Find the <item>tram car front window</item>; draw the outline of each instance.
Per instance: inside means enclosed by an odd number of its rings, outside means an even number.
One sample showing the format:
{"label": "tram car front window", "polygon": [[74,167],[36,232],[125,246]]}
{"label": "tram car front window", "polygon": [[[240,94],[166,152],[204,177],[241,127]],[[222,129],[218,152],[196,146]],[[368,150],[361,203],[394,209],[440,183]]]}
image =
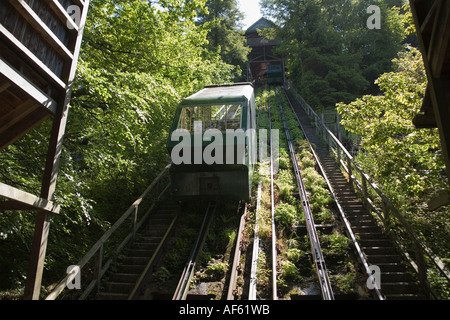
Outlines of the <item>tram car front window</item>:
{"label": "tram car front window", "polygon": [[222,105],[196,106],[187,106],[183,107],[177,129],[185,129],[192,133],[200,130],[203,132],[208,129],[217,129],[224,132],[228,129],[236,130],[241,128],[242,106],[237,104],[226,104]]}

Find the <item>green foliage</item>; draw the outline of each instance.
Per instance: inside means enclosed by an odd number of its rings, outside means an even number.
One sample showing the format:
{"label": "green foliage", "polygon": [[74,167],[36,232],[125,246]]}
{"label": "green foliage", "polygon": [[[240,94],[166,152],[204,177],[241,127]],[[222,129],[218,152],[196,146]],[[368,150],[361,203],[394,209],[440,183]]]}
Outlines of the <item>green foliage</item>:
{"label": "green foliage", "polygon": [[153,274],[153,275],[157,280],[157,282],[163,283],[170,279],[172,275],[170,271],[164,267],[161,267],[158,271]]}
{"label": "green foliage", "polygon": [[201,277],[202,280],[215,281],[221,280],[225,275],[228,269],[228,265],[227,263],[219,262],[212,260],[208,265],[202,274]]}
{"label": "green foliage", "polygon": [[291,248],[287,250],[286,255],[288,259],[294,263],[296,263],[300,260],[301,256],[301,251],[299,249],[295,248]]}
{"label": "green foliage", "polygon": [[[342,123],[347,130],[361,137],[361,147],[364,151],[363,155],[366,160],[362,163],[365,169],[382,185],[388,189],[388,193],[396,198],[395,194],[399,195],[407,193],[409,197],[418,197],[444,187],[441,170],[444,166],[437,129],[416,129],[412,122],[414,116],[420,111],[427,83],[420,53],[417,49],[409,47],[400,53],[398,58],[393,60],[395,68],[394,72],[384,74],[376,81],[384,95],[374,96],[367,95],[347,105],[339,104],[337,110],[342,116]],[[428,190],[429,186],[434,186],[432,190]]]}
{"label": "green foliage", "polygon": [[297,220],[297,212],[296,207],[292,205],[287,203],[281,203],[276,207],[275,212],[275,220],[280,227],[292,228],[292,227],[295,223]]}
{"label": "green foliage", "polygon": [[[290,169],[280,169],[277,178],[275,182],[279,190],[280,195],[284,200],[288,200],[292,193],[294,189],[293,183],[294,179],[294,177]],[[290,160],[286,160],[287,163]],[[279,158],[282,159],[286,159],[284,158]],[[281,165],[282,161],[280,161]]]}
{"label": "green foliage", "polygon": [[281,277],[283,280],[292,281],[298,280],[300,277],[300,273],[297,267],[294,262],[288,261],[283,261],[281,262],[280,273]]}
{"label": "green foliage", "polygon": [[[288,76],[307,102],[316,108],[332,108],[338,102],[348,103],[364,93],[376,91],[378,87],[371,85],[378,76],[390,69],[392,60],[398,51],[405,34],[402,20],[403,16],[400,12],[401,1],[374,1],[370,0],[337,2],[330,0],[306,0],[302,1],[278,0],[263,0],[261,4],[266,16],[272,17],[279,26],[276,30],[276,36],[282,40],[279,50],[287,59],[286,66],[288,70]],[[369,6],[374,4],[380,7],[382,26],[380,30],[371,30],[366,27],[366,22],[370,15],[365,11]]]}
{"label": "green foliage", "polygon": [[357,273],[354,266],[351,262],[347,262],[343,269],[344,269],[342,273],[330,276],[330,279],[333,289],[342,294],[355,293],[355,284],[357,280]]}
{"label": "green foliage", "polygon": [[350,247],[351,240],[344,235],[334,233],[329,235],[325,234],[321,236],[321,243],[324,254],[326,255],[345,256],[348,251],[349,251]]}
{"label": "green foliage", "polygon": [[349,104],[339,104],[337,108],[342,117],[342,123],[347,130],[361,137],[360,152],[356,159],[361,166],[375,181],[380,188],[413,226],[438,256],[445,259],[450,256],[450,246],[448,241],[441,241],[448,238],[450,216],[448,205],[431,213],[427,208],[426,202],[435,197],[443,190],[448,189],[444,162],[437,129],[416,129],[413,124],[413,118],[421,108],[427,85],[426,77],[420,52],[412,47],[407,47],[393,60],[394,71],[381,75],[376,82],[382,91],[382,95],[367,95]]}
{"label": "green foliage", "polygon": [[247,56],[251,49],[245,45],[244,31],[242,31],[240,22],[243,18],[243,14],[239,12],[238,7],[237,0],[208,0],[206,3],[207,12],[200,15],[199,20],[200,24],[207,26],[209,30],[207,37],[208,43],[206,47],[211,51],[218,51],[224,62],[237,67],[234,73],[235,80],[242,80],[242,70],[246,69]]}

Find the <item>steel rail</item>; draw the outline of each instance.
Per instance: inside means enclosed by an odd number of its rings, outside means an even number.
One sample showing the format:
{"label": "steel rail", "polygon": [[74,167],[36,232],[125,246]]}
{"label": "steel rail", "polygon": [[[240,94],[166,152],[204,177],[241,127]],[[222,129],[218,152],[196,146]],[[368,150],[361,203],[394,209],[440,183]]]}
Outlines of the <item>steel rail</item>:
{"label": "steel rail", "polygon": [[214,201],[210,201],[208,205],[198,236],[194,245],[192,249],[188,260],[184,269],[181,277],[175,292],[172,300],[186,300],[187,294],[189,290],[189,286],[193,276],[198,258],[201,251],[205,242],[206,238],[212,218],[215,212],[218,204]]}
{"label": "steel rail", "polygon": [[[238,231],[238,235],[236,239],[235,250],[232,267],[231,266],[231,271],[228,290],[227,296],[227,300],[233,300],[237,292],[237,278],[238,272],[240,268],[239,265],[242,249],[241,245],[244,234],[244,229],[246,220],[247,208],[247,203],[243,202],[243,211],[241,217]],[[241,211],[240,207],[238,211]]]}
{"label": "steel rail", "polygon": [[274,177],[273,179],[274,174],[273,169],[274,171],[274,151],[272,126],[271,122],[271,118],[270,105],[269,106],[269,121],[270,143],[270,169],[271,191],[271,209],[272,231],[272,243],[271,247],[272,267],[272,299],[277,300],[277,266],[276,237],[275,215],[274,200]]}
{"label": "steel rail", "polygon": [[260,249],[259,225],[258,222],[258,215],[260,207],[262,188],[262,183],[261,178],[258,184],[257,198],[255,218],[254,234],[252,254],[251,270],[250,274],[250,278],[248,300],[256,300],[257,292],[257,269],[259,257]]}
{"label": "steel rail", "polygon": [[300,197],[302,204],[305,217],[307,231],[310,239],[312,253],[313,255],[316,269],[323,300],[334,300],[334,296],[328,273],[322,251],[318,234],[315,225],[312,213],[304,184],[298,164],[295,151],[291,140],[289,131],[278,92],[277,89],[277,97],[287,139],[290,152],[291,160],[296,178]]}
{"label": "steel rail", "polygon": [[[258,221],[259,217],[261,203],[262,189],[262,180],[260,176],[258,183],[256,207],[255,212],[255,216],[254,235],[253,240],[252,255],[250,276],[248,296],[248,300],[257,300],[257,271],[261,244],[261,240],[259,236],[259,225]],[[258,110],[257,127],[259,124],[259,120],[260,110]],[[260,146],[260,150],[266,150],[266,146]],[[260,155],[262,162],[263,160],[263,154]],[[262,169],[259,167],[258,169],[260,173]]]}
{"label": "steel rail", "polygon": [[293,106],[289,97],[284,88],[283,90],[291,109],[294,113],[301,129],[314,157],[322,175],[324,178],[336,204],[341,218],[344,223],[348,235],[351,239],[359,257],[370,280],[374,288],[374,292],[379,300],[384,300],[381,290],[376,282],[369,265],[366,259],[360,246],[356,236],[353,231],[344,211],[340,203],[337,198],[334,190],[317,154],[312,146],[312,145],[302,126]]}

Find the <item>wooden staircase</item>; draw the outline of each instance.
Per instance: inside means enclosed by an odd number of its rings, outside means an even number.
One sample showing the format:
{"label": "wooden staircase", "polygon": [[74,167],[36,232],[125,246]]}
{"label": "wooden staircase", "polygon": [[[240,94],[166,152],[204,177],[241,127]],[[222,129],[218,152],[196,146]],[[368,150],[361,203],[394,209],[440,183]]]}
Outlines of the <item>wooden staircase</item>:
{"label": "wooden staircase", "polygon": [[[170,226],[180,209],[178,203],[166,201],[160,203],[136,235],[135,240],[123,256],[119,258],[109,274],[105,276],[105,280],[102,284],[100,291],[95,296],[95,300],[124,300],[128,299],[136,284],[152,258]],[[152,272],[151,267],[147,272]]]}
{"label": "wooden staircase", "polygon": [[378,225],[375,219],[372,215],[365,207],[360,199],[355,192],[352,186],[343,175],[336,162],[331,156],[328,149],[316,133],[316,132],[303,108],[297,103],[295,99],[289,99],[293,102],[293,107],[307,136],[312,144],[316,146],[315,151],[318,156],[325,173],[331,184],[337,199],[351,225],[352,231],[356,236],[369,265],[375,265],[379,267],[381,271],[381,291],[386,299],[425,299],[426,297],[417,279],[408,271],[408,267],[401,254],[393,244],[392,240],[388,237]]}

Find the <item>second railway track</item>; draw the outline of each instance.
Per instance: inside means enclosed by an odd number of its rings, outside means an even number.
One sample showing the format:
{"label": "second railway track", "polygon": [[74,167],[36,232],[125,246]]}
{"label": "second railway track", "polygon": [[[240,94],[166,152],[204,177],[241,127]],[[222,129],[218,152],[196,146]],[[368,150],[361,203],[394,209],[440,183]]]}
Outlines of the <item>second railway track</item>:
{"label": "second railway track", "polygon": [[305,218],[306,226],[311,246],[311,251],[314,261],[322,297],[325,300],[334,300],[334,294],[331,285],[326,265],[314,219],[310,205],[306,189],[298,163],[293,143],[290,137],[290,133],[279,95],[280,94],[277,90],[277,97],[289,148],[290,155],[297,184],[299,194]]}
{"label": "second railway track", "polygon": [[[252,300],[279,299],[351,299],[370,298],[365,286],[364,276],[360,271],[357,262],[350,249],[351,241],[344,233],[344,226],[338,219],[338,207],[334,202],[326,180],[320,174],[312,148],[290,106],[282,88],[261,88],[259,94],[263,117],[259,128],[279,129],[279,155],[275,155],[278,171],[271,175],[272,170],[266,168],[266,175],[262,174],[262,181],[267,180],[266,185],[258,188],[257,205],[255,223],[254,240],[249,253],[253,258],[247,273],[249,288],[248,298]],[[270,223],[274,222],[276,229],[268,232]],[[306,183],[303,180],[301,171],[305,172]],[[331,270],[327,268],[327,262],[331,260]],[[260,163],[262,168],[268,164]],[[272,214],[263,213],[270,210]],[[313,200],[311,206],[309,198]]]}

